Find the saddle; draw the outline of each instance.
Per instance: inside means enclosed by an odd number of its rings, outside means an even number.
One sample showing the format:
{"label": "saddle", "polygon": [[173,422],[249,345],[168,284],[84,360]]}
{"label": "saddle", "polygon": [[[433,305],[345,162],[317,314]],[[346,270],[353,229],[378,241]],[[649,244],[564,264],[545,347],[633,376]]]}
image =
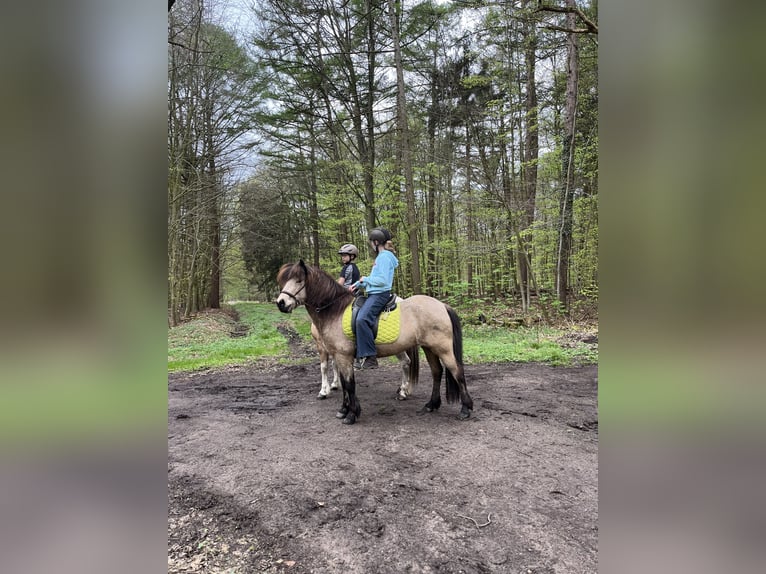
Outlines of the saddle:
{"label": "saddle", "polygon": [[[376,343],[389,343],[393,342],[398,338],[400,321],[400,312],[396,301],[397,295],[392,292],[381,313],[375,318],[375,322],[373,328],[373,333]],[[364,304],[367,298],[365,295],[359,295],[344,313],[343,320],[343,329],[346,336],[352,339],[356,339],[356,321],[358,312]]]}

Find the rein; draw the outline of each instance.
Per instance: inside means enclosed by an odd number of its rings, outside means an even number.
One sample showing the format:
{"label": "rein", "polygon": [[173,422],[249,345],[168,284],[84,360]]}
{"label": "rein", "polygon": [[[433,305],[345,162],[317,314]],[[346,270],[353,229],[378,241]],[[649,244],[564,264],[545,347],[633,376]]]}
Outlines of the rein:
{"label": "rein", "polygon": [[329,307],[344,296],[346,294],[344,293],[334,298],[324,305],[315,309],[317,313],[318,313]]}

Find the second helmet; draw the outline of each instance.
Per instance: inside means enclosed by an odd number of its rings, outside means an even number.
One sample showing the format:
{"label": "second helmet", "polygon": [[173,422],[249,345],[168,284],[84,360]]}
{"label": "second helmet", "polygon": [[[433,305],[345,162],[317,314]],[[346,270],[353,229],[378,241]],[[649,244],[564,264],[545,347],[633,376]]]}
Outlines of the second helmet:
{"label": "second helmet", "polygon": [[358,250],[356,246],[352,244],[345,244],[339,249],[338,254],[345,254],[349,255],[358,256]]}
{"label": "second helmet", "polygon": [[385,228],[379,227],[380,228],[375,228],[370,231],[368,237],[369,240],[375,240],[383,244],[392,239],[391,233]]}

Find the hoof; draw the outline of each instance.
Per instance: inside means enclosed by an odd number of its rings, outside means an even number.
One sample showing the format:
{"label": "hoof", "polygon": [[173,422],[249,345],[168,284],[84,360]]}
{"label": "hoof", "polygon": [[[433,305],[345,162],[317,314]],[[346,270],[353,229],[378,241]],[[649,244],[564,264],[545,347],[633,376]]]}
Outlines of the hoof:
{"label": "hoof", "polygon": [[323,400],[327,398],[327,395],[325,394],[319,393],[317,397],[318,400]]}
{"label": "hoof", "polygon": [[407,395],[403,395],[401,392],[397,392],[396,399],[400,401],[403,401],[408,399]]}
{"label": "hoof", "polygon": [[470,412],[472,411],[466,407],[462,407],[460,412],[457,417],[460,420],[467,420],[470,416]]}
{"label": "hoof", "polygon": [[441,401],[435,402],[431,400],[430,400],[422,407],[421,411],[419,411],[421,414],[427,412],[433,412],[439,409],[441,404]]}
{"label": "hoof", "polygon": [[349,413],[346,417],[341,420],[342,424],[347,425],[351,425],[356,423],[357,417],[353,413]]}
{"label": "hoof", "polygon": [[348,408],[344,407],[335,414],[336,418],[341,419],[345,419],[347,416],[349,412]]}

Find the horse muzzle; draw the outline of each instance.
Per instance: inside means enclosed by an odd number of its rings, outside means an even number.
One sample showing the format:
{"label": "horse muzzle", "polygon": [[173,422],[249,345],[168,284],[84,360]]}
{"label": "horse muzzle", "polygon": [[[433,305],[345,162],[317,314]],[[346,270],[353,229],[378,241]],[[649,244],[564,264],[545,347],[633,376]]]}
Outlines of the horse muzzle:
{"label": "horse muzzle", "polygon": [[284,302],[286,301],[280,297],[276,302],[278,309],[283,313],[291,313],[293,309],[292,308],[292,304]]}

